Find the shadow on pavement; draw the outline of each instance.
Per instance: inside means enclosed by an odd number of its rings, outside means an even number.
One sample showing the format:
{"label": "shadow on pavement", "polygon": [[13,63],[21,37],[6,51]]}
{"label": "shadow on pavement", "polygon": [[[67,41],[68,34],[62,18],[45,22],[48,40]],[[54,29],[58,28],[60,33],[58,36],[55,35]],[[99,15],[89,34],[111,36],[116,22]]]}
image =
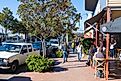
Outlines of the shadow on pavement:
{"label": "shadow on pavement", "polygon": [[54,60],[55,62],[54,66],[55,65],[59,65],[61,62],[57,60]]}
{"label": "shadow on pavement", "polygon": [[54,66],[52,66],[52,72],[56,72],[67,71],[69,69],[65,68],[64,68],[60,66],[57,66],[62,63],[63,62],[61,62],[58,60],[54,60],[55,62]]}
{"label": "shadow on pavement", "polygon": [[63,68],[58,66],[54,66],[56,67],[53,67],[53,72],[58,72],[65,71],[69,70],[67,68]]}
{"label": "shadow on pavement", "polygon": [[[18,74],[24,72],[29,72],[29,70],[27,70],[26,64],[22,64],[24,65],[21,65],[18,67],[16,72],[15,73],[11,73],[9,70],[5,69],[0,69],[0,74]],[[0,81],[1,81],[1,80],[0,79]]]}
{"label": "shadow on pavement", "polygon": [[1,79],[0,80],[1,81],[7,81],[9,80]]}
{"label": "shadow on pavement", "polygon": [[121,69],[117,68],[113,70],[112,70],[110,74],[109,73],[109,77],[111,77],[111,80],[116,79],[121,79]]}
{"label": "shadow on pavement", "polygon": [[15,74],[18,74],[24,72],[30,72],[27,68],[26,64],[22,65],[17,69],[17,70]]}
{"label": "shadow on pavement", "polygon": [[32,81],[30,77],[17,76],[13,76],[15,77],[11,77],[10,79],[0,79],[0,81]]}
{"label": "shadow on pavement", "polygon": [[7,81],[32,81],[30,77],[17,76],[11,78]]}

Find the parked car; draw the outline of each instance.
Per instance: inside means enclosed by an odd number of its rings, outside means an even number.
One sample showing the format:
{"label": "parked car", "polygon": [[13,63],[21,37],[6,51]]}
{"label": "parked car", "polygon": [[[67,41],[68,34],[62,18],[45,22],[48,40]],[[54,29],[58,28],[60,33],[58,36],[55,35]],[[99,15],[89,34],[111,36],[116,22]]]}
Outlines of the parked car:
{"label": "parked car", "polygon": [[42,55],[43,52],[42,49],[43,51],[42,46],[42,42],[33,42],[32,45],[34,50],[36,51],[37,50],[38,51],[39,49],[40,53],[38,54]]}
{"label": "parked car", "polygon": [[39,51],[35,51],[34,52],[33,47],[31,43],[7,43],[2,45],[5,46],[6,44],[7,48],[3,51],[0,51],[0,68],[5,69],[9,69],[12,71],[10,72],[15,72],[18,66],[25,63],[25,61],[28,56],[28,55],[33,54],[39,54]]}
{"label": "parked car", "polygon": [[37,50],[42,50],[42,43],[40,42],[33,42],[32,44],[34,49]]}
{"label": "parked car", "polygon": [[58,49],[58,47],[56,46],[50,46],[47,50],[47,56],[50,57],[56,57],[56,52]]}
{"label": "parked car", "polygon": [[57,46],[55,47],[59,48],[59,44],[58,40],[54,39],[52,40],[50,40],[51,47],[52,46]]}

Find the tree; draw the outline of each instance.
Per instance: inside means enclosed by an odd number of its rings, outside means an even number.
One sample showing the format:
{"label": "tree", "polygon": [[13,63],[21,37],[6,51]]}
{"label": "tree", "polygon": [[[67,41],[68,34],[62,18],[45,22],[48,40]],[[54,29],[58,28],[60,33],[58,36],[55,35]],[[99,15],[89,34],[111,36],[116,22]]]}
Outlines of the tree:
{"label": "tree", "polygon": [[[1,13],[0,11],[0,25],[1,25],[6,29],[5,32],[6,36],[7,34],[7,30],[13,31],[11,32],[13,33],[26,33],[27,31],[25,27],[22,23],[23,22],[19,21],[15,18],[14,17],[12,12],[7,6],[5,9],[4,7]],[[7,39],[7,36],[6,37]]]}
{"label": "tree", "polygon": [[39,37],[44,41],[47,38],[51,36],[58,36],[63,34],[61,33],[70,33],[74,30],[78,28],[75,27],[77,22],[78,22],[80,18],[80,14],[78,14],[77,15],[76,10],[72,4],[70,0],[17,0],[21,2],[21,3],[18,8],[18,14],[19,14],[23,24],[26,25],[27,30],[33,34]]}
{"label": "tree", "polygon": [[1,27],[2,25],[5,29],[5,34],[7,39],[7,29],[8,29],[12,26],[11,22],[12,23],[14,17],[11,15],[13,14],[10,10],[10,8],[9,10],[7,6],[5,9],[4,7],[1,13],[0,11],[0,21]]}

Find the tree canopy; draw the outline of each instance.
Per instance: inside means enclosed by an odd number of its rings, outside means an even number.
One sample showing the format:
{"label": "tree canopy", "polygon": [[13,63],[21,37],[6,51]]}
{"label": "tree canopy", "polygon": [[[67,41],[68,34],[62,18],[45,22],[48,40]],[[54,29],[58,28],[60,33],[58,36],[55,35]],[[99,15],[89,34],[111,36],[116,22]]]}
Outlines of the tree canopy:
{"label": "tree canopy", "polygon": [[[0,25],[4,27],[6,29],[10,30],[14,33],[25,33],[27,31],[25,27],[22,23],[23,22],[19,21],[15,18],[14,17],[12,12],[8,7],[4,7],[6,8],[3,8],[2,12],[0,12]],[[7,35],[7,32],[6,33]]]}
{"label": "tree canopy", "polygon": [[71,33],[72,31],[77,29],[76,24],[78,21],[79,23],[80,15],[81,14],[77,14],[77,12],[73,5],[72,6],[71,0],[17,0],[21,2],[18,8],[18,11],[17,11],[21,19],[23,24],[24,24],[26,28],[30,33],[40,37],[46,38],[52,36],[57,36],[62,34],[63,33]]}
{"label": "tree canopy", "polygon": [[7,6],[5,9],[4,7],[1,13],[0,11],[0,24],[6,29],[7,29],[11,28],[12,24],[12,22],[14,18],[12,15],[13,14],[11,10],[10,12],[10,8],[9,10]]}

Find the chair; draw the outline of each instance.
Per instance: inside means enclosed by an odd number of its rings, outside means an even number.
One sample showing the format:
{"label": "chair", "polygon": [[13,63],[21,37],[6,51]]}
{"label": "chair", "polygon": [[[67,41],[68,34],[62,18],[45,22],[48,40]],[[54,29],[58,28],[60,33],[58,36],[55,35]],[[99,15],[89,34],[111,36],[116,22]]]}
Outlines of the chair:
{"label": "chair", "polygon": [[100,78],[105,77],[105,58],[95,58],[95,78],[100,77]]}

